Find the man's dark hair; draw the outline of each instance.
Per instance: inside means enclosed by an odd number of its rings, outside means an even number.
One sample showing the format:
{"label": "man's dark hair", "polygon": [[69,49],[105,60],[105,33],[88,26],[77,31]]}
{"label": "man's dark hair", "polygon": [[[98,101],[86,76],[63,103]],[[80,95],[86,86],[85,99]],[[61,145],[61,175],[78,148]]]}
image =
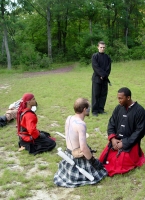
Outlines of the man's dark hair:
{"label": "man's dark hair", "polygon": [[131,93],[130,89],[126,87],[123,87],[119,89],[118,92],[119,93],[125,93],[123,94],[127,97],[130,96],[131,98]]}
{"label": "man's dark hair", "polygon": [[105,42],[103,41],[99,41],[98,43],[98,47],[100,44],[105,45]]}
{"label": "man's dark hair", "polygon": [[75,101],[74,105],[74,109],[75,113],[79,113],[79,114],[83,112],[84,108],[88,109],[87,108],[89,107],[89,103],[87,99],[83,98],[79,98]]}

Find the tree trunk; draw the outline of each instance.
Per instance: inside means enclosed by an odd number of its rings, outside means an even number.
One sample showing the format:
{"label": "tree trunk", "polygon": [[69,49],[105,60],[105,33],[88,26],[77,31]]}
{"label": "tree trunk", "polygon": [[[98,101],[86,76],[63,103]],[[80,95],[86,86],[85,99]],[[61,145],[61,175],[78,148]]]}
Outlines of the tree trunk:
{"label": "tree trunk", "polygon": [[5,16],[4,18],[5,12],[5,6],[4,2],[5,4],[4,0],[2,0],[1,3],[1,10],[2,24],[3,32],[4,36],[3,34],[4,44],[5,48],[7,57],[7,63],[8,69],[11,69],[11,58],[8,44],[7,29],[6,30]]}
{"label": "tree trunk", "polygon": [[5,46],[4,41],[4,36],[3,34],[2,46],[2,57],[4,54],[4,50]]}
{"label": "tree trunk", "polygon": [[89,19],[89,27],[91,39],[91,47],[93,45],[92,36],[92,21],[93,20]]}
{"label": "tree trunk", "polygon": [[67,9],[66,13],[65,17],[66,15],[64,22],[65,20],[63,31],[62,29],[63,43],[63,52],[65,56],[66,52],[66,41],[67,33],[68,19],[68,7]]}
{"label": "tree trunk", "polygon": [[126,32],[125,36],[126,40],[126,47],[128,47],[128,28],[126,28]]}
{"label": "tree trunk", "polygon": [[61,35],[61,28],[60,17],[58,14],[57,21],[57,33],[58,45],[57,46],[59,50],[60,50],[62,46]]}
{"label": "tree trunk", "polygon": [[8,45],[7,32],[6,27],[4,27],[4,43],[6,51],[7,59],[7,63],[8,69],[11,69],[11,58],[9,49]]}
{"label": "tree trunk", "polygon": [[47,30],[48,44],[48,58],[49,56],[51,63],[52,61],[52,47],[51,36],[51,32],[50,19],[50,8],[48,5],[47,10]]}

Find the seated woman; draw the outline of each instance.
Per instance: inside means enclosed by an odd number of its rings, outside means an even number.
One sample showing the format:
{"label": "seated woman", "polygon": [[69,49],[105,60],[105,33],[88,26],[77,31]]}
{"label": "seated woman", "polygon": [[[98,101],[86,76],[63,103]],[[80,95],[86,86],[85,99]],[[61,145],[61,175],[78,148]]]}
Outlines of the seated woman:
{"label": "seated woman", "polygon": [[19,145],[20,149],[24,147],[25,149],[29,151],[30,155],[31,154],[37,155],[36,154],[48,151],[51,151],[56,145],[56,143],[53,138],[51,138],[49,133],[43,131],[39,131],[36,126],[37,126],[37,122],[38,120],[36,115],[32,110],[32,106],[36,106],[38,104],[37,103],[33,94],[29,93],[27,93],[23,95],[22,100],[19,107],[17,114],[17,125],[19,140]]}

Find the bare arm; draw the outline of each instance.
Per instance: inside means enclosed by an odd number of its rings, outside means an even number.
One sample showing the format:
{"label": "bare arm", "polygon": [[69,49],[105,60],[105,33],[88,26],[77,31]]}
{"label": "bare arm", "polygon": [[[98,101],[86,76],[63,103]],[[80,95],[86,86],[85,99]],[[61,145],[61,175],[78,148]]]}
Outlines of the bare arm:
{"label": "bare arm", "polygon": [[83,153],[83,154],[86,158],[86,159],[90,160],[88,159],[91,159],[92,155],[89,148],[88,147],[86,139],[86,127],[85,123],[80,124],[78,127],[78,131],[77,129],[79,136],[79,138],[80,148]]}

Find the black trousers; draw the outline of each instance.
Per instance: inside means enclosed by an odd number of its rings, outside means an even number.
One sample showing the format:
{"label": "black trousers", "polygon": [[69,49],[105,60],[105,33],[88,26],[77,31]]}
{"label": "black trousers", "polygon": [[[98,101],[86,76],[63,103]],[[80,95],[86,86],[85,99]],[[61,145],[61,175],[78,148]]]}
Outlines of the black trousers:
{"label": "black trousers", "polygon": [[19,136],[19,144],[18,142],[19,147],[23,146],[29,153],[34,155],[45,152],[50,151],[56,146],[56,142],[50,138],[50,134],[46,132],[44,132],[44,133],[46,137],[42,138],[38,137],[39,138],[33,139],[35,140],[31,142],[27,142],[23,141]]}
{"label": "black trousers", "polygon": [[92,81],[92,113],[100,113],[104,111],[104,109],[107,97],[108,91],[108,83],[107,81],[103,81],[100,85],[100,83],[95,83],[97,82]]}
{"label": "black trousers", "polygon": [[7,119],[5,115],[1,116],[0,117],[0,127],[6,126],[7,124]]}

